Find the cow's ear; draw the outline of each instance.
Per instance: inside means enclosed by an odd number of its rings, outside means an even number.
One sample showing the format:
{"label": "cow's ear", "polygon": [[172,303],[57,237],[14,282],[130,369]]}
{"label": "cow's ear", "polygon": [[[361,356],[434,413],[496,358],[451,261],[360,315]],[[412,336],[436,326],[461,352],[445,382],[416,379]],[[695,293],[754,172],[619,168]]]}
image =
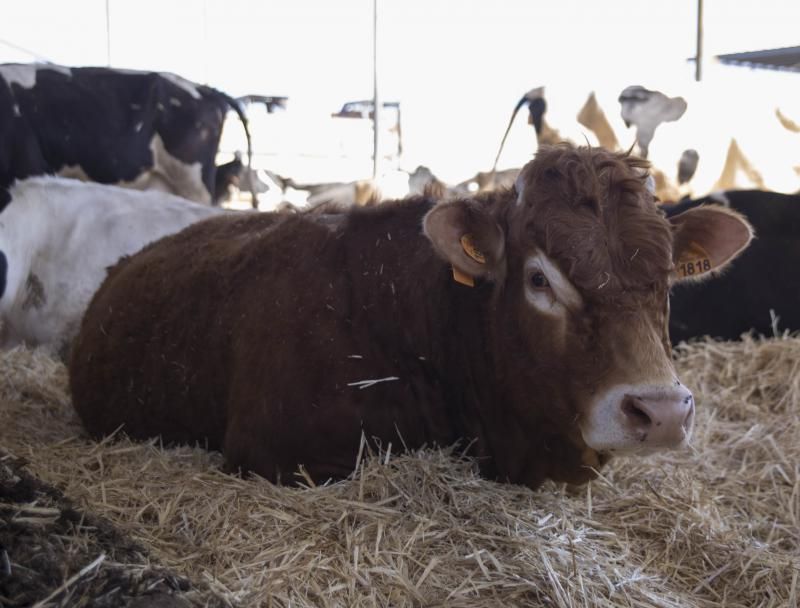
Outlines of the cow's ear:
{"label": "cow's ear", "polygon": [[436,205],[425,217],[423,224],[424,232],[438,254],[453,266],[458,281],[467,278],[482,278],[496,280],[504,274],[505,262],[505,237],[502,229],[482,205],[468,200],[458,200]]}
{"label": "cow's ear", "polygon": [[670,218],[674,229],[673,244],[673,259],[675,266],[673,280],[702,280],[712,276],[723,268],[747,247],[754,235],[751,225],[741,214],[720,206],[709,205],[695,208]]}

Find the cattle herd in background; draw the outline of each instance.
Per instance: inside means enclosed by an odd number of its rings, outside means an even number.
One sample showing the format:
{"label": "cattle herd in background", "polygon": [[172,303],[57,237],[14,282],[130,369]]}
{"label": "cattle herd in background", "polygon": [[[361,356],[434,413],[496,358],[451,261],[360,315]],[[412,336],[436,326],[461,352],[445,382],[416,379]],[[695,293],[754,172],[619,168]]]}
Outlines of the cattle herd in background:
{"label": "cattle herd in background", "polygon": [[[97,68],[0,64],[0,283],[1,343],[48,344],[62,351],[75,334],[82,311],[101,282],[107,266],[150,242],[217,211],[188,203],[218,203],[228,197],[232,188],[249,189],[254,207],[261,193],[286,212],[341,213],[353,205],[373,205],[386,198],[418,195],[441,201],[514,186],[519,169],[483,171],[458,184],[444,184],[425,166],[398,178],[391,189],[370,180],[333,184],[302,184],[270,172],[250,170],[250,136],[246,117],[237,102],[224,93],[171,74]],[[656,195],[664,203],[677,203],[676,209],[707,203],[724,205],[747,214],[760,238],[720,281],[678,288],[673,291],[672,337],[675,342],[704,334],[732,339],[751,329],[768,335],[777,329],[800,329],[800,298],[791,261],[798,258],[798,197],[757,190],[721,192],[704,199],[689,199],[685,194],[703,157],[688,147],[676,162],[674,175],[651,166]],[[687,101],[633,85],[619,95],[622,119],[636,130],[635,152],[646,158],[661,124],[680,120],[687,111]],[[567,140],[548,122],[545,89],[540,86],[523,95],[512,112],[509,130],[519,110],[526,107],[539,147]],[[607,150],[620,151],[620,142],[593,93],[575,117]],[[247,159],[238,153],[231,162],[215,166],[223,123],[229,110],[237,113],[247,138]],[[742,171],[760,185],[760,175],[733,140],[716,184],[724,190],[733,185],[735,172]],[[792,120],[778,111],[776,118],[789,133],[800,131]],[[97,186],[53,177],[39,180],[42,175],[66,176],[107,185]],[[675,213],[668,204],[662,205],[668,215]],[[508,129],[497,153],[500,159]]]}
{"label": "cattle herd in background", "polygon": [[[793,154],[792,150],[800,150],[800,128],[777,109],[768,118],[761,144],[757,149],[743,149],[736,138],[725,132],[708,136],[704,133],[719,126],[708,120],[707,99],[697,100],[702,109],[696,109],[682,97],[673,97],[639,86],[629,86],[619,94],[620,115],[627,127],[636,129],[632,152],[651,161],[650,173],[654,177],[656,194],[661,202],[670,203],[699,194],[736,189],[755,189],[795,193],[800,191],[800,152]],[[506,135],[520,109],[527,106],[529,113],[529,123],[533,125],[539,146],[569,140],[548,123],[546,115],[548,107],[543,86],[526,92],[514,109]],[[596,139],[599,145],[610,150],[622,150],[620,141],[595,95],[591,93],[576,115],[576,122]],[[683,130],[668,137],[656,136],[656,132],[671,128],[669,123],[679,124]],[[501,155],[505,139],[504,135],[497,158]],[[788,142],[786,149],[772,149]],[[774,139],[776,133],[781,134],[781,140]],[[762,164],[753,161],[756,156]],[[739,122],[747,122],[744,116]]]}

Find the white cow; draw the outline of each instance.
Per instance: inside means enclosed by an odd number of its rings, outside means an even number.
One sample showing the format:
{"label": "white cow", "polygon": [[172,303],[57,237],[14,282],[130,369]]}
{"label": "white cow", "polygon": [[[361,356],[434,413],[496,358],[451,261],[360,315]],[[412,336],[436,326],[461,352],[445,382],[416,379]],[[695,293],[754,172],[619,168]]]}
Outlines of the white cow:
{"label": "white cow", "polygon": [[64,355],[78,329],[80,321],[90,299],[105,277],[107,269],[123,256],[135,253],[145,245],[166,235],[177,232],[190,224],[224,211],[160,192],[135,190],[56,177],[34,177],[16,182],[8,191],[11,199],[0,215],[0,346],[8,347],[17,344],[44,345]]}

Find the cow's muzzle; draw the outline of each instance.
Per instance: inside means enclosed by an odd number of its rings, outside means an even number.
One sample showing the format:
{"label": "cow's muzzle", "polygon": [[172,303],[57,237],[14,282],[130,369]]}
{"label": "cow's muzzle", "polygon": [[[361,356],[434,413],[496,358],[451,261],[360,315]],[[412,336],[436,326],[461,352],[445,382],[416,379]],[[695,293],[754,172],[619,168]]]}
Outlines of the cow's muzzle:
{"label": "cow's muzzle", "polygon": [[677,383],[673,386],[627,386],[614,388],[592,405],[581,428],[584,440],[592,449],[602,452],[621,452],[654,451],[682,447],[689,439],[693,429],[695,406],[692,394],[686,387]]}
{"label": "cow's muzzle", "polygon": [[687,389],[665,393],[643,394],[625,394],[619,405],[624,423],[632,434],[641,443],[651,448],[670,448],[682,444],[691,433],[694,415],[694,401],[692,395]]}

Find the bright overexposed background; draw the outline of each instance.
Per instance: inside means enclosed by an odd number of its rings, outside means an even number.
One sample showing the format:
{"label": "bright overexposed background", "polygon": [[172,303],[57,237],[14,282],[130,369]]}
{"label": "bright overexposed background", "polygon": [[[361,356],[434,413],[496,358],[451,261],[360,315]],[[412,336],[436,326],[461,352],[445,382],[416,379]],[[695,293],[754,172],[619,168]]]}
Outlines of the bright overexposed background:
{"label": "bright overexposed background", "polygon": [[[401,101],[404,154],[398,163],[407,170],[424,163],[448,181],[458,181],[479,170],[489,170],[514,103],[529,89],[546,85],[549,122],[570,136],[583,137],[574,116],[591,90],[596,92],[622,143],[629,145],[634,135],[621,124],[616,97],[625,86],[639,84],[675,95],[693,90],[697,0],[378,0],[379,83],[382,100]],[[373,0],[108,0],[108,22],[105,0],[3,0],[0,24],[0,62],[45,60],[70,66],[95,65],[173,72],[237,96],[245,94],[284,95],[290,98],[286,113],[254,118],[254,142],[260,164],[301,178],[350,179],[368,176],[371,170],[369,120],[357,128],[330,117],[345,101],[371,98],[373,89]],[[800,45],[800,0],[704,0],[704,88],[715,88],[714,103],[738,104],[747,97],[773,104],[798,117],[800,74],[768,72],[716,65],[714,54]],[[535,136],[522,115],[512,130],[500,166],[519,166],[535,152]],[[239,133],[226,134],[222,148],[241,147]]]}

